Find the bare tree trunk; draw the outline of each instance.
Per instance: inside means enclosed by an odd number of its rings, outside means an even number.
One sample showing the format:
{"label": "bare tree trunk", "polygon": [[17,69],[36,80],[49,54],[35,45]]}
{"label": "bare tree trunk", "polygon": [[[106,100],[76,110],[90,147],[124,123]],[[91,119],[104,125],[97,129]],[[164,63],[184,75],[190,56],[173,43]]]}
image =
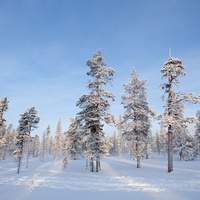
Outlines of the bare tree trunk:
{"label": "bare tree trunk", "polygon": [[168,130],[168,172],[172,172],[173,170],[173,146],[172,142],[173,144],[172,139],[172,132],[171,128],[172,129],[171,125],[169,125]]}
{"label": "bare tree trunk", "polygon": [[21,172],[20,171],[21,165],[21,158],[22,160],[21,156],[22,156],[21,154],[18,158],[18,162],[17,173]]}
{"label": "bare tree trunk", "polygon": [[141,156],[137,156],[137,168],[141,168],[140,157]]}
{"label": "bare tree trunk", "polygon": [[99,165],[99,171],[101,171],[101,166],[100,159],[98,163]]}
{"label": "bare tree trunk", "polygon": [[94,165],[93,158],[91,158],[90,161],[90,171],[93,172],[94,172]]}
{"label": "bare tree trunk", "polygon": [[88,168],[88,159],[86,159],[86,171]]}
{"label": "bare tree trunk", "polygon": [[[173,170],[173,143],[172,139],[173,141],[172,132],[172,126],[170,123],[168,126],[168,172],[172,172]],[[169,81],[169,87],[168,85],[169,89],[168,100],[168,106],[167,104],[168,110],[168,116],[170,117],[171,115],[172,105],[173,107],[172,102],[172,79],[170,76]]]}
{"label": "bare tree trunk", "polygon": [[139,154],[138,150],[139,152],[138,146],[138,142],[136,142],[136,152],[137,164],[137,168],[141,168],[140,158]]}
{"label": "bare tree trunk", "polygon": [[100,156],[97,156],[96,161],[96,172],[99,172],[101,170],[100,167]]}
{"label": "bare tree trunk", "polygon": [[96,163],[96,172],[99,172],[99,162],[97,158]]}
{"label": "bare tree trunk", "polygon": [[29,160],[29,151],[30,139],[29,141],[30,136],[28,134],[27,138],[28,136],[27,141],[27,153],[26,164],[26,168],[28,168]]}
{"label": "bare tree trunk", "polygon": [[149,159],[148,148],[148,143],[145,143],[145,149],[146,159]]}
{"label": "bare tree trunk", "polygon": [[19,173],[20,172],[21,164],[23,153],[23,148],[24,144],[22,143],[25,141],[22,141],[21,145],[20,149],[21,148],[18,153],[18,162],[17,173]]}

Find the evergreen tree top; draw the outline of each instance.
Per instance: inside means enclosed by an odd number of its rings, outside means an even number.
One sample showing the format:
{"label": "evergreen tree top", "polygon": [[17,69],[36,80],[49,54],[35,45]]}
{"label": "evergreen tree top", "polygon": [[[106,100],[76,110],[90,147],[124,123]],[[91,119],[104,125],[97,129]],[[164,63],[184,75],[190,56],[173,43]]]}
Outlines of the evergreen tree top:
{"label": "evergreen tree top", "polygon": [[167,61],[164,64],[161,70],[162,74],[163,72],[163,77],[169,77],[173,80],[177,78],[180,75],[184,76],[185,75],[184,70],[185,68],[182,63],[182,60],[178,59],[179,58],[169,57]]}
{"label": "evergreen tree top", "polygon": [[5,98],[0,99],[0,112],[3,112],[7,110],[8,109],[8,105],[9,101],[8,102],[7,97],[3,97]]}
{"label": "evergreen tree top", "polygon": [[112,81],[112,76],[114,75],[115,71],[113,68],[107,66],[105,62],[103,61],[102,52],[101,50],[98,50],[97,53],[94,54],[92,58],[87,60],[86,62],[87,66],[91,67],[90,68],[90,71],[88,72],[87,73],[88,76],[95,77],[97,79],[105,80],[100,83],[105,84],[107,83],[105,82]]}

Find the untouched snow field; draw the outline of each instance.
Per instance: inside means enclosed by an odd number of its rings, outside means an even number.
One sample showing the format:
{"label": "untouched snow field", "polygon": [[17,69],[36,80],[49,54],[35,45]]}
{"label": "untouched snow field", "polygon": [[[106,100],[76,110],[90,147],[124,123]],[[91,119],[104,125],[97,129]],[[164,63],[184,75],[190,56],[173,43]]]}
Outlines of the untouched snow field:
{"label": "untouched snow field", "polygon": [[122,158],[109,157],[111,158],[104,158],[101,163],[102,172],[95,173],[97,172],[92,173],[85,169],[85,160],[78,160],[70,161],[66,169],[62,169],[62,161],[51,161],[43,163],[37,160],[31,160],[28,168],[22,167],[20,174],[16,174],[16,163],[11,161],[4,161],[0,162],[0,200],[46,200],[60,200],[64,199],[75,200],[93,200],[91,199],[100,200],[135,200],[133,199],[142,200],[195,200],[200,199],[200,160],[188,162],[175,160],[174,163],[174,172],[170,173],[167,173],[167,160],[161,157],[153,157],[148,160],[141,160],[142,168],[136,169],[136,162]]}

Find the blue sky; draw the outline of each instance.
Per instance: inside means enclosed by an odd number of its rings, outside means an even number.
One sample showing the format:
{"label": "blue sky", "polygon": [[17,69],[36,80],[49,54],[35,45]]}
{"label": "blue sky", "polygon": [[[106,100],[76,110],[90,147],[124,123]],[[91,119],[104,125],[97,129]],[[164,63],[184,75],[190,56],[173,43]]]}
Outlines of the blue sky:
{"label": "blue sky", "polygon": [[[108,66],[113,67],[116,71],[113,81],[113,87],[108,87],[116,96],[116,101],[111,103],[111,112],[117,116],[124,114],[120,96],[123,92],[123,84],[128,81],[131,68],[134,67],[138,73],[140,78],[147,80],[148,94],[148,100],[150,104],[158,113],[162,112],[164,103],[160,98],[163,92],[159,86],[166,80],[162,80],[160,70],[167,59],[170,46],[172,50],[172,56],[182,59],[185,66],[187,75],[180,80],[179,90],[200,93],[199,81],[200,67],[200,0],[194,0],[81,0],[0,0],[0,97],[9,97],[9,109],[5,114],[8,123],[12,123],[16,128],[21,115],[29,108],[35,106],[41,119],[37,133],[43,133],[49,123],[53,132],[60,117],[62,121],[63,131],[67,129],[70,118],[74,117],[79,110],[76,106],[76,102],[81,95],[87,93],[86,86],[88,79],[85,73],[89,70],[85,63],[98,49],[102,50],[104,60]],[[187,105],[186,114],[194,115],[200,107],[199,105],[193,106]],[[105,131],[109,133],[113,129],[107,127]],[[157,129],[156,125],[153,130]]]}

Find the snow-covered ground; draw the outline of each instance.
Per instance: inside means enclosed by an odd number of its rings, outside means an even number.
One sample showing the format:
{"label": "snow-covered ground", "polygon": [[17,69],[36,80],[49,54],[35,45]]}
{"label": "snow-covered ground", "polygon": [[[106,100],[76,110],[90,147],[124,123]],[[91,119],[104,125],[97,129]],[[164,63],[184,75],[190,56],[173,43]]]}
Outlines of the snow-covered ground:
{"label": "snow-covered ground", "polygon": [[16,174],[16,163],[11,161],[6,161],[0,162],[0,200],[42,200],[46,199],[51,200],[64,199],[75,200],[79,199],[96,200],[124,200],[122,199],[130,200],[138,199],[145,200],[156,200],[160,199],[165,200],[196,200],[200,198],[200,160],[189,162],[174,160],[174,171],[171,173],[167,173],[167,161],[161,157],[155,157],[155,156],[150,159],[142,161],[142,168],[138,169],[136,167],[135,161],[122,158],[104,158],[101,163],[102,172],[96,173],[92,173],[85,169],[85,160],[80,160],[70,161],[66,169],[62,169],[62,161],[51,161],[42,163],[38,160],[31,160],[28,168],[22,168],[20,174]]}

